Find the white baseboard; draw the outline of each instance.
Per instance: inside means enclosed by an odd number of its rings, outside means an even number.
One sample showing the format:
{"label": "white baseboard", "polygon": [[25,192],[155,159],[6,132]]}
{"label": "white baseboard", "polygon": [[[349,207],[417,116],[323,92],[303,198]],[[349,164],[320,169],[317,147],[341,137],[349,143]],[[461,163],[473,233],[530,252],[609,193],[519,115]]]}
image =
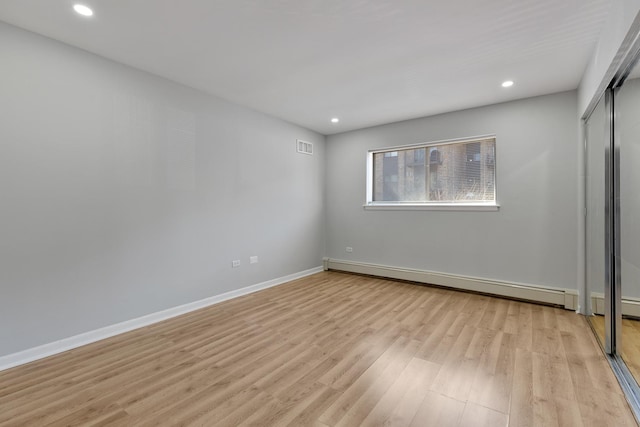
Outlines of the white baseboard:
{"label": "white baseboard", "polygon": [[168,319],[206,307],[231,299],[262,290],[323,271],[322,267],[314,268],[221,294],[171,308],[119,323],[73,336],[32,348],[0,357],[0,371],[24,364],[88,344]]}
{"label": "white baseboard", "polygon": [[458,275],[422,270],[395,267],[350,261],[325,258],[323,264],[325,270],[329,269],[411,281],[430,284],[506,297],[513,298],[554,305],[561,306],[569,310],[576,310],[578,306],[578,291],[569,289],[548,288],[539,286]]}
{"label": "white baseboard", "polygon": [[[640,318],[640,299],[636,298],[627,297],[623,297],[622,304],[622,314],[626,316],[631,316],[635,317]],[[605,314],[605,303],[604,294],[592,292],[591,294],[592,302],[592,310],[594,314],[603,315]]]}

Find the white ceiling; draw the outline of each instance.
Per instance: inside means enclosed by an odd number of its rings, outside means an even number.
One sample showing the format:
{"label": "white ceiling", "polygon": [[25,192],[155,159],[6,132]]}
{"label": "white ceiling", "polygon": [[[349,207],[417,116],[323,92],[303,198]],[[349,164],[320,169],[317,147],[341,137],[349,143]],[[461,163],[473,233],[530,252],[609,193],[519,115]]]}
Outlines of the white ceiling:
{"label": "white ceiling", "polygon": [[[612,0],[116,0],[77,0],[93,8],[96,15],[87,19],[72,12],[73,0],[0,0],[0,20],[150,72],[326,134],[576,88],[592,52]],[[509,78],[517,83],[505,90],[499,84]],[[337,125],[329,122],[334,115],[342,120]]]}

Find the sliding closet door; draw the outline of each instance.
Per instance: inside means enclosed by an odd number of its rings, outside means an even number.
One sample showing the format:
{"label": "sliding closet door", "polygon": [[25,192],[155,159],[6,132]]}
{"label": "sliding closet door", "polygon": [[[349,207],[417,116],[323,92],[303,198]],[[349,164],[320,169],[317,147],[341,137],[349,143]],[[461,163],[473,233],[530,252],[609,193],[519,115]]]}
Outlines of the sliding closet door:
{"label": "sliding closet door", "polygon": [[592,303],[591,311],[599,315],[591,320],[599,339],[604,346],[605,340],[605,323],[604,319],[605,309],[604,297],[605,291],[605,189],[605,148],[609,142],[608,129],[609,124],[604,95],[586,123],[586,183],[586,204],[587,208],[586,225],[586,265],[587,295],[590,296],[589,303]]}
{"label": "sliding closet door", "polygon": [[622,331],[618,351],[637,382],[640,378],[640,77],[640,67],[636,65],[634,69],[621,87],[615,93],[615,133],[616,147],[619,147],[619,177],[620,181],[618,190],[620,239],[619,255],[622,319]]}

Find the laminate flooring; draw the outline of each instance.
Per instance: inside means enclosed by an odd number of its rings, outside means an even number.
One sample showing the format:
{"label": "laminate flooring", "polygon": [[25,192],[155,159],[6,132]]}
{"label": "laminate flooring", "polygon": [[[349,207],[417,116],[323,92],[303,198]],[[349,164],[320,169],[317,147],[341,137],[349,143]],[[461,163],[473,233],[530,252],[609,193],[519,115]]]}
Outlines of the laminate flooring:
{"label": "laminate flooring", "polygon": [[0,426],[192,426],[474,426],[636,426],[634,419],[619,386],[584,317],[562,309],[408,283],[335,272],[324,272],[219,304],[0,373]]}
{"label": "laminate flooring", "polygon": [[[640,320],[625,318],[622,321],[622,332],[621,355],[625,363],[637,382],[640,382]],[[604,332],[605,328],[604,316],[598,315],[589,318],[597,335],[599,340],[604,343]]]}

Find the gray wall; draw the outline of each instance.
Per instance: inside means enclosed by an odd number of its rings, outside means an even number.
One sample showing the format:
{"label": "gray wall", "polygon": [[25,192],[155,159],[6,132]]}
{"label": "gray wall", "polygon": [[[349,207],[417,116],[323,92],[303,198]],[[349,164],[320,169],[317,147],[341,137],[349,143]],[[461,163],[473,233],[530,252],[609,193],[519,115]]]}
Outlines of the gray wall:
{"label": "gray wall", "polygon": [[[68,46],[0,23],[0,270],[0,356],[199,299],[320,266],[324,249],[324,136]],[[295,138],[315,142],[315,157],[295,153]],[[259,255],[259,264],[248,265],[250,255]],[[231,269],[232,259],[241,259],[242,267]]]}
{"label": "gray wall", "polygon": [[[576,157],[578,138],[576,91],[517,101],[381,126],[327,137],[327,255],[332,258],[349,260],[554,287],[575,289],[577,285],[578,230],[576,226],[578,166]],[[427,211],[364,211],[366,156],[368,149],[479,135],[496,133],[498,202],[501,206],[499,212]],[[345,246],[353,246],[353,253],[346,253]]]}

